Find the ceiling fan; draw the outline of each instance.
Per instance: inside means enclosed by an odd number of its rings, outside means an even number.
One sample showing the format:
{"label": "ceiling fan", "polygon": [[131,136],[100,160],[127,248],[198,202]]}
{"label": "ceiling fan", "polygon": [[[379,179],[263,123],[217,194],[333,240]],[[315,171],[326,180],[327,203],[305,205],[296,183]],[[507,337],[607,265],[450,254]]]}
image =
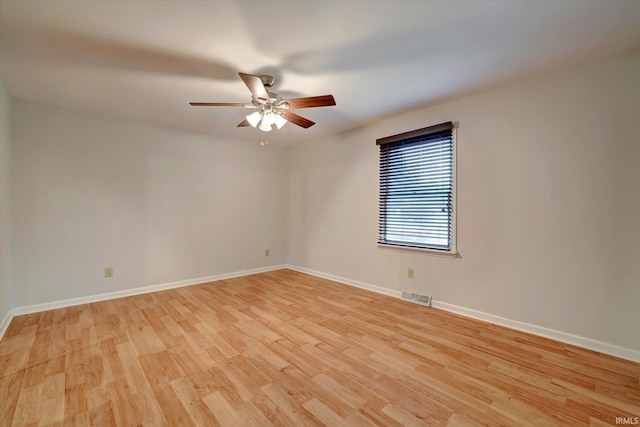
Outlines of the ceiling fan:
{"label": "ceiling fan", "polygon": [[237,73],[252,93],[252,100],[250,104],[234,103],[190,102],[191,106],[225,106],[249,108],[258,110],[246,116],[246,118],[236,126],[239,127],[257,126],[261,131],[271,131],[274,124],[278,130],[288,122],[295,124],[304,128],[309,128],[316,123],[294,113],[289,110],[304,108],[332,106],[337,105],[332,95],[326,95],[283,100],[281,96],[268,90],[275,82],[275,77],[267,75],[254,75],[243,73]]}

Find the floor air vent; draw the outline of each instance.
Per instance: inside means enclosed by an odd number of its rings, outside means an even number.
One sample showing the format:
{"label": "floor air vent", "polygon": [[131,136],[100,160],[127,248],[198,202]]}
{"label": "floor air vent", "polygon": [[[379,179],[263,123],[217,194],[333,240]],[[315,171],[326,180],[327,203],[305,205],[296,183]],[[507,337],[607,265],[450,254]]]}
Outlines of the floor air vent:
{"label": "floor air vent", "polygon": [[431,308],[432,300],[432,296],[423,295],[406,291],[402,291],[402,299],[418,304],[426,306]]}

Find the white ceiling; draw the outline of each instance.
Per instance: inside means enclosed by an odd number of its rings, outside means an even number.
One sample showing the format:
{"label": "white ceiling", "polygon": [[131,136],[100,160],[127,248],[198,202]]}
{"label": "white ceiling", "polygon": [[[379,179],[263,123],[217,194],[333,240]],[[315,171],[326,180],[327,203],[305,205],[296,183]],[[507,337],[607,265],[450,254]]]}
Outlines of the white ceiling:
{"label": "white ceiling", "polygon": [[295,111],[318,123],[307,131],[291,124],[268,135],[273,143],[290,143],[356,127],[385,115],[482,88],[511,78],[636,49],[640,46],[640,0],[580,1],[454,0],[408,1],[224,1],[152,0],[48,1],[0,0],[0,76],[14,97],[176,127],[233,139],[260,140],[260,132],[252,128],[236,128],[247,110],[225,107],[189,107],[189,101],[222,102],[250,102],[250,92],[238,77],[237,72],[274,74],[279,80],[272,90],[286,98],[333,94],[338,106]]}

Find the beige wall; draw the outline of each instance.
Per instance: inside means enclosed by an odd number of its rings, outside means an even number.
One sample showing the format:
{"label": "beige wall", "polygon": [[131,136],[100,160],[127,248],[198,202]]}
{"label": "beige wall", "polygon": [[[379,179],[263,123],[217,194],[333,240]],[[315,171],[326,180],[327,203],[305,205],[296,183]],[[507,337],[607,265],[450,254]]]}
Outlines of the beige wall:
{"label": "beige wall", "polygon": [[0,79],[0,330],[2,327],[2,323],[9,311],[13,306],[12,292],[10,286],[10,257],[11,253],[10,246],[11,237],[10,216],[10,179],[11,157],[10,128],[10,120],[11,98],[3,83]]}
{"label": "beige wall", "polygon": [[[541,76],[394,117],[354,131],[293,147],[288,154],[288,222],[287,251],[289,264],[397,291],[410,290],[431,295],[435,300],[640,351],[640,173],[640,60],[638,54]],[[458,250],[462,258],[452,259],[421,253],[377,248],[378,153],[375,139],[451,120],[459,123],[457,163]],[[408,267],[415,268],[415,280],[407,279]]]}
{"label": "beige wall", "polygon": [[[210,137],[15,99],[12,111],[13,176],[12,199],[14,306],[18,307],[234,272],[284,263],[285,191],[284,154],[280,148],[236,141],[220,141]],[[104,267],[114,267],[114,278],[104,279]],[[271,257],[264,257],[265,248],[271,249]]]}

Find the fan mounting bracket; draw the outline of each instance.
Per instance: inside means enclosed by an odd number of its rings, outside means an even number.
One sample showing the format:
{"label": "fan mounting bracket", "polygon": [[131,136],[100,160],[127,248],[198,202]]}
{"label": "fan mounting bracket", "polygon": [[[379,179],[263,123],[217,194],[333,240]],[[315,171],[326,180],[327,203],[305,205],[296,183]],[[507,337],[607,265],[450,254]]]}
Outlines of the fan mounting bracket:
{"label": "fan mounting bracket", "polygon": [[275,79],[273,76],[267,75],[260,75],[259,77],[261,80],[264,86],[268,88],[272,87],[275,83]]}

